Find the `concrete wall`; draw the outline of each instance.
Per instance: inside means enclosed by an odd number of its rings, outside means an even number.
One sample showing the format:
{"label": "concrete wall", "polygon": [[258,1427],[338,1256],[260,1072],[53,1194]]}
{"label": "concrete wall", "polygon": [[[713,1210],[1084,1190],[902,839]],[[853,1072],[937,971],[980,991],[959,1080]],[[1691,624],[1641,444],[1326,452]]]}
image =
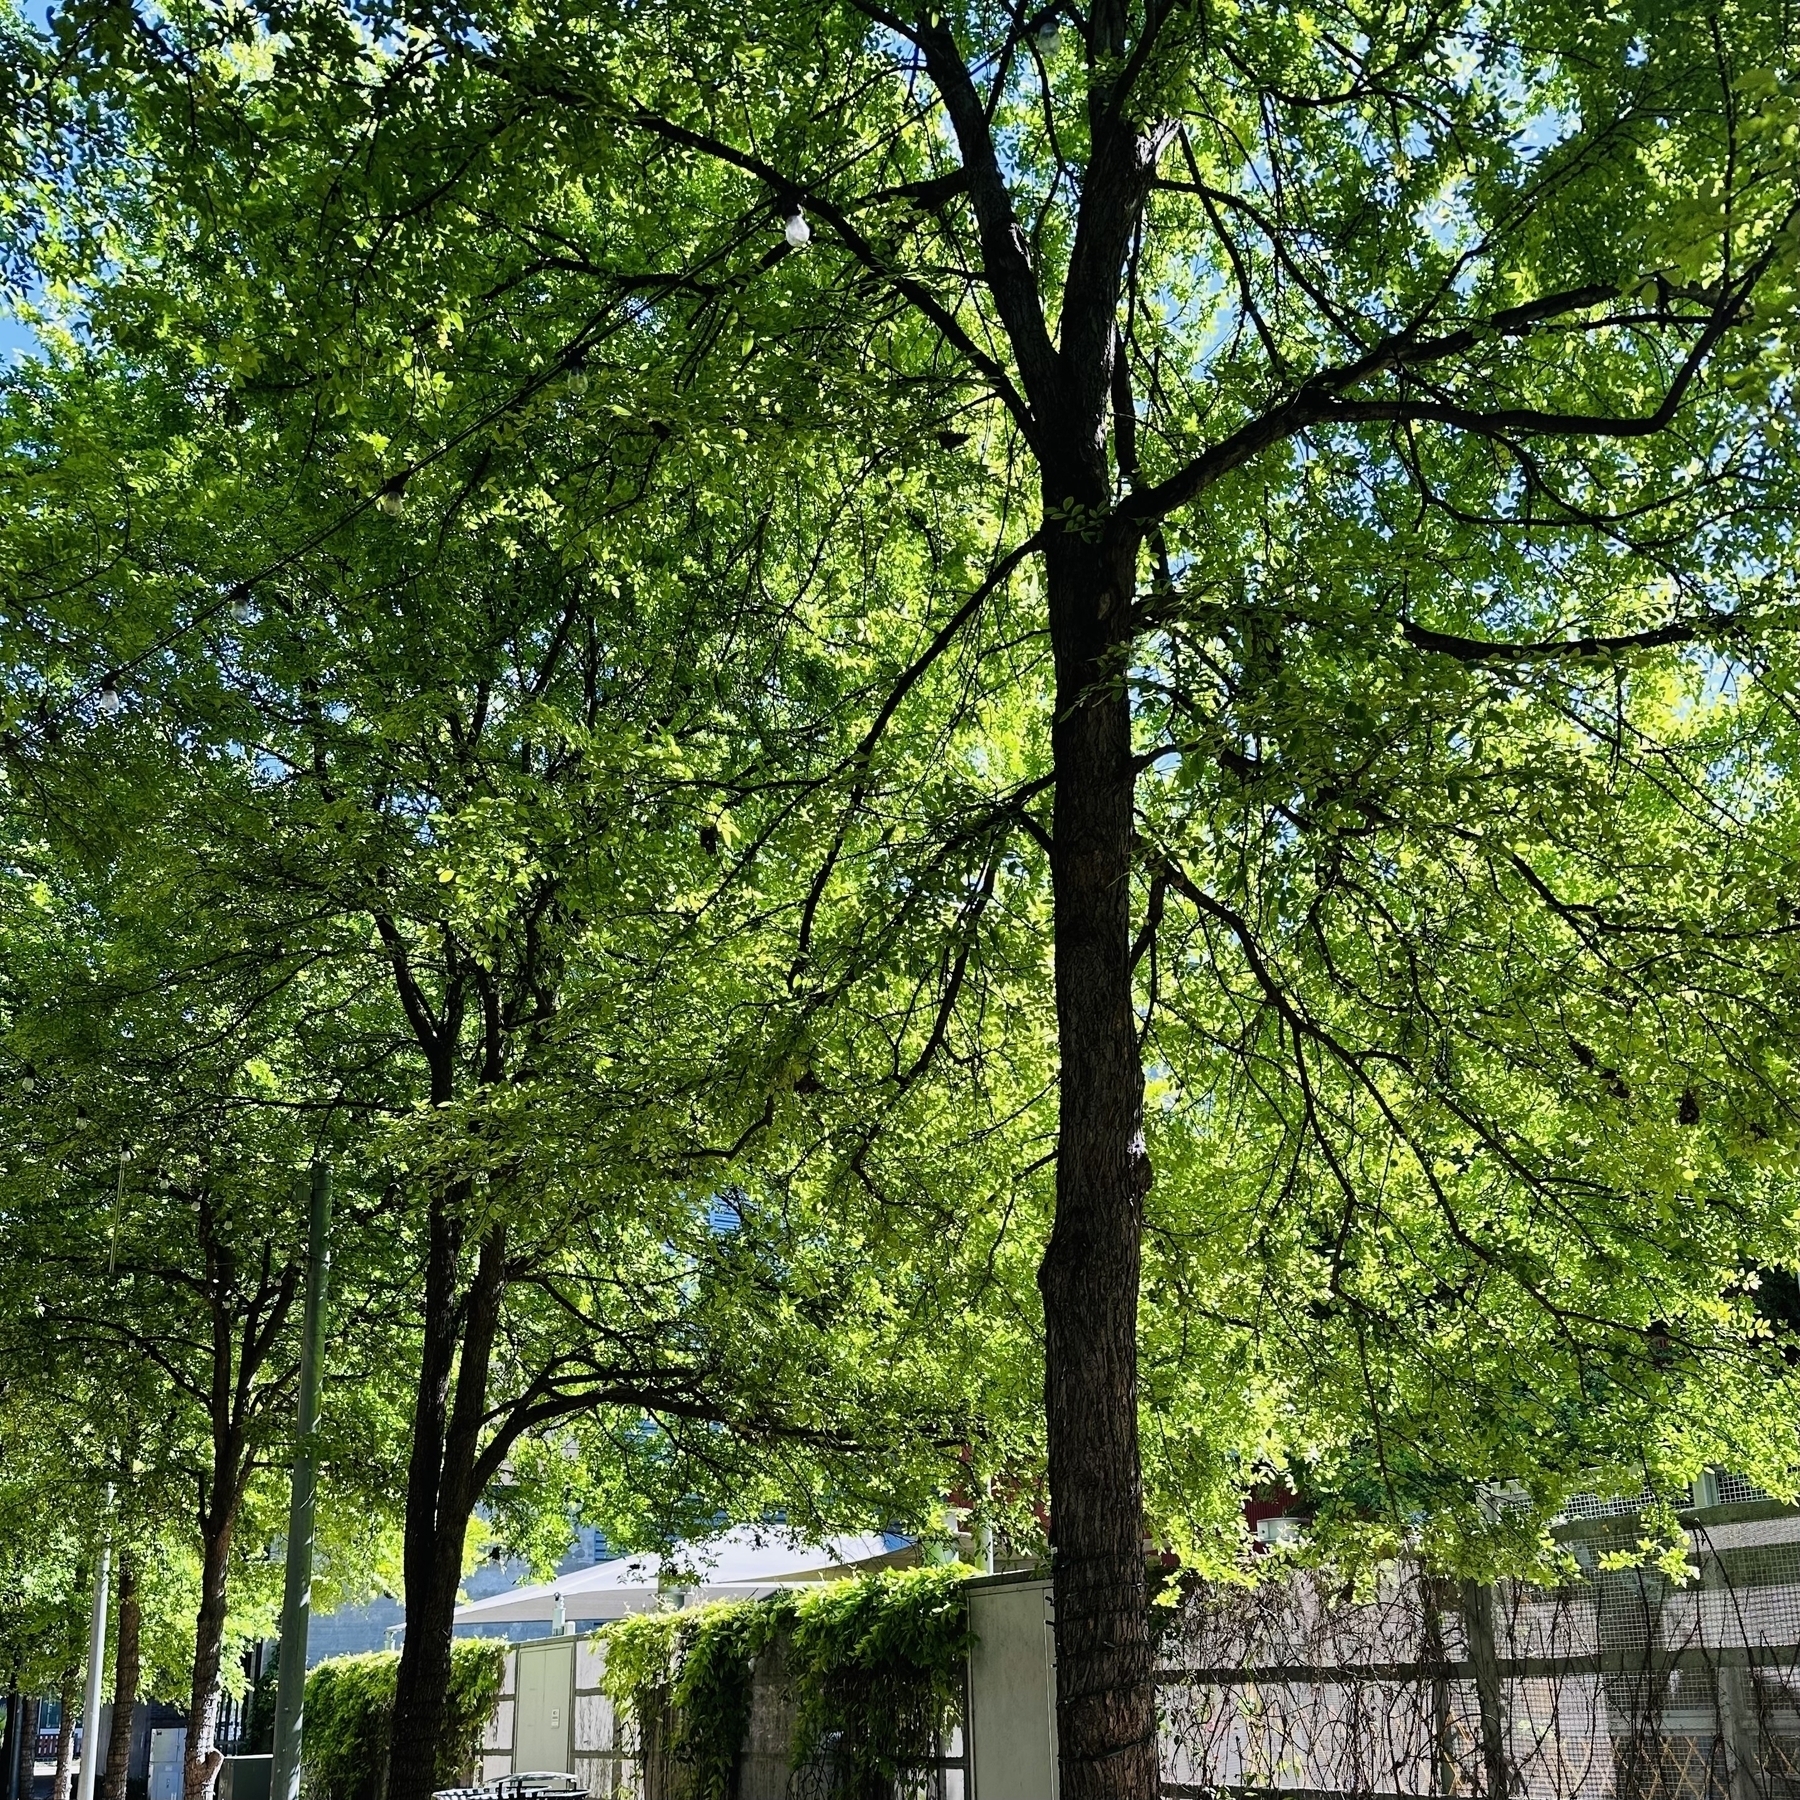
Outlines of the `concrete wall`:
{"label": "concrete wall", "polygon": [[[636,1739],[620,1729],[611,1701],[599,1690],[604,1654],[592,1635],[537,1641],[516,1647],[507,1659],[501,1695],[483,1738],[478,1773],[484,1783],[524,1769],[565,1768],[597,1796],[635,1791]],[[547,1716],[533,1717],[562,1709],[568,1723],[566,1761],[544,1761],[544,1733],[551,1730]],[[520,1665],[523,1656],[530,1676],[532,1661],[554,1662],[557,1686],[543,1680],[528,1680],[521,1690]],[[567,1644],[569,1656],[545,1654]],[[547,1665],[536,1670],[541,1677],[552,1672]]]}
{"label": "concrete wall", "polygon": [[636,1792],[636,1734],[616,1716],[612,1702],[599,1689],[605,1654],[599,1640],[590,1634],[577,1638],[574,1667],[575,1773],[592,1795],[603,1796]]}
{"label": "concrete wall", "polygon": [[505,1661],[501,1693],[482,1739],[476,1772],[478,1781],[490,1782],[513,1771],[512,1753],[516,1694],[516,1656],[509,1654]]}

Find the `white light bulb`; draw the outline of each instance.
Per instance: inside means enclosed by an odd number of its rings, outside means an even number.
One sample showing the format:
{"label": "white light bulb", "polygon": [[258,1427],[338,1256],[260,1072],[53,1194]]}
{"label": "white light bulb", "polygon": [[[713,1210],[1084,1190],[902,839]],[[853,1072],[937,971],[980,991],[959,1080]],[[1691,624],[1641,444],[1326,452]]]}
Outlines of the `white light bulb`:
{"label": "white light bulb", "polygon": [[787,219],[784,230],[784,238],[788,245],[795,249],[803,248],[810,240],[811,234],[810,227],[802,211],[797,208]]}
{"label": "white light bulb", "polygon": [[108,677],[103,683],[98,693],[98,705],[101,712],[109,718],[117,715],[123,708],[123,698],[112,678]]}

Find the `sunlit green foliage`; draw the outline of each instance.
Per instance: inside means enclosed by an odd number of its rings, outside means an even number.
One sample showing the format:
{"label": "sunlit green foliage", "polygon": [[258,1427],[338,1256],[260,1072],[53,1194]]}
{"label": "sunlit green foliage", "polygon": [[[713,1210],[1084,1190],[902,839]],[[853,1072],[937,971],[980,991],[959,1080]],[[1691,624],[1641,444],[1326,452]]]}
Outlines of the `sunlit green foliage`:
{"label": "sunlit green foliage", "polygon": [[[1141,771],[1134,896],[1151,1112],[1142,1413],[1155,1530],[1193,1556],[1233,1559],[1244,1487],[1281,1478],[1378,1546],[1419,1528],[1452,1560],[1518,1551],[1573,1487],[1675,1483],[1715,1459],[1793,1489],[1792,1381],[1771,1296],[1793,1267],[1792,612],[1795,80],[1778,8],[1199,6],[1062,25],[973,4],[937,16],[983,89],[1034,291],[1056,342],[1097,105],[1160,134],[1116,328],[1126,371],[1106,514],[1072,511],[1038,479],[1053,426],[1036,423],[913,23],[825,5],[627,7],[176,10],[173,48],[127,10],[83,3],[58,14],[73,84],[32,90],[53,117],[29,240],[54,281],[33,304],[57,360],[10,383],[5,570],[9,775],[28,817],[110,845],[159,821],[127,886],[192,933],[170,965],[306,987],[303,1082],[265,1056],[273,1088],[354,1111],[359,1178],[414,1268],[420,1192],[464,1180],[470,1228],[502,1218],[536,1247],[510,1366],[519,1379],[600,1318],[667,1387],[570,1414],[512,1461],[519,1541],[579,1503],[650,1539],[732,1504],[923,1517],[956,1446],[975,1497],[1033,1535],[1040,1489],[1036,1294],[1055,1126],[1045,842],[1051,781],[1040,526],[1146,525],[1128,658]],[[396,1004],[379,915],[451,991],[458,957],[507,989],[498,1065],[437,1096]],[[726,1365],[746,1422],[779,1404],[794,1455],[740,1454],[667,1400]],[[1506,1479],[1531,1496],[1508,1547],[1475,1490]],[[781,248],[792,204],[814,228],[803,255]],[[903,1428],[913,1457],[867,1462]],[[124,716],[94,711],[115,672]]]}

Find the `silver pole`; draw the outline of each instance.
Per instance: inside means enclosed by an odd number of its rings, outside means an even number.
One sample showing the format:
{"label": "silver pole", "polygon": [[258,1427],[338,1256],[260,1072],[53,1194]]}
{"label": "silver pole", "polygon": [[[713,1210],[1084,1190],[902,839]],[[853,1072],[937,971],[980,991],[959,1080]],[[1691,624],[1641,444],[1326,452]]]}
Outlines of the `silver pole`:
{"label": "silver pole", "polygon": [[299,1800],[305,1683],[314,1539],[314,1504],[316,1481],[316,1437],[324,1346],[326,1294],[329,1266],[330,1175],[325,1164],[314,1164],[310,1179],[307,1275],[299,1386],[298,1445],[293,1467],[279,1649],[277,1700],[270,1800]]}
{"label": "silver pole", "polygon": [[115,1487],[109,1482],[106,1495],[107,1527],[102,1541],[92,1600],[87,1668],[82,1720],[83,1736],[77,1792],[78,1800],[93,1800],[102,1750],[100,1726],[101,1689],[106,1640],[111,1550],[111,1517]]}

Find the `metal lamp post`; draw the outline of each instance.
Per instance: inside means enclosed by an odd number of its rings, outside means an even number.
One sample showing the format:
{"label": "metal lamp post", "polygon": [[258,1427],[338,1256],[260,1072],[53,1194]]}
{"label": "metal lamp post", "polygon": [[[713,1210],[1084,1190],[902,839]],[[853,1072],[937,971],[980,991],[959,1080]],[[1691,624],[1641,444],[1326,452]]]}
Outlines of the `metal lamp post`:
{"label": "metal lamp post", "polygon": [[[97,1567],[91,1607],[88,1657],[82,1716],[82,1746],[77,1784],[77,1800],[94,1800],[101,1758],[100,1701],[107,1628],[115,1484],[109,1481],[106,1492],[105,1524]],[[115,1273],[119,1217],[123,1203],[128,1150],[119,1149],[117,1179],[110,1225],[107,1270],[109,1282]],[[131,1471],[128,1466],[124,1472],[128,1483]]]}
{"label": "metal lamp post", "polygon": [[315,1164],[310,1173],[308,1251],[299,1390],[298,1447],[293,1467],[279,1649],[277,1701],[270,1800],[298,1800],[314,1537],[314,1505],[316,1478],[316,1438],[325,1331],[326,1292],[329,1267],[330,1174],[327,1165]]}
{"label": "metal lamp post", "polygon": [[110,1520],[114,1498],[114,1485],[108,1482],[106,1508],[109,1522],[100,1549],[91,1606],[88,1658],[82,1717],[83,1737],[77,1790],[78,1800],[94,1800],[101,1753],[100,1700],[106,1640],[111,1552],[112,1548]]}

